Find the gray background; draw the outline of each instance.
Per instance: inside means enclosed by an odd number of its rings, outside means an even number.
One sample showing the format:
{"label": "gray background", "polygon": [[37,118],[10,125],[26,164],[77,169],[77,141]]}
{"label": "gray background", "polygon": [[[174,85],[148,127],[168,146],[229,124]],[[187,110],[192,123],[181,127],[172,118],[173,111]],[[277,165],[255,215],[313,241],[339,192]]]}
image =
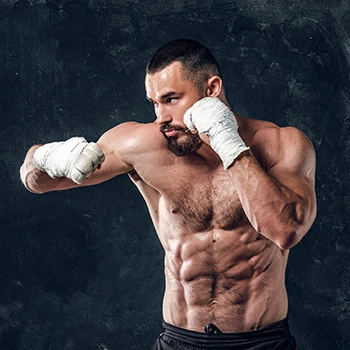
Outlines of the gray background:
{"label": "gray background", "polygon": [[145,66],[152,53],[163,43],[182,37],[197,39],[212,49],[222,67],[228,98],[234,110],[246,116],[273,121],[281,126],[292,125],[301,129],[311,138],[317,153],[317,182],[318,216],[310,232],[299,245],[292,249],[286,277],[290,300],[290,325],[301,349],[350,349],[349,235],[350,91],[349,87],[350,57],[350,1],[280,0],[211,1],[181,0],[155,3],[149,0],[58,0],[1,0],[0,5],[0,189],[1,193],[0,210],[0,349],[33,350],[150,349],[161,328],[161,306],[163,287],[163,254],[144,203],[126,175],[98,186],[37,196],[26,191],[19,181],[19,169],[27,149],[33,144],[65,139],[78,134],[95,141],[107,129],[126,120],[154,121],[152,108],[145,99],[143,83]]}

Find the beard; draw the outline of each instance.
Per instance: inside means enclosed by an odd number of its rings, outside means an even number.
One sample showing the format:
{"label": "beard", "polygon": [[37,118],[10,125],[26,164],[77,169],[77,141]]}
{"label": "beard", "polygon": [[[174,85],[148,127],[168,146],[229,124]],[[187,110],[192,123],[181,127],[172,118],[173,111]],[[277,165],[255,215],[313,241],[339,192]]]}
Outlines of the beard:
{"label": "beard", "polygon": [[[193,152],[200,148],[203,142],[198,135],[186,130],[182,127],[170,124],[161,126],[160,130],[168,142],[168,149],[172,152],[178,156],[185,156],[192,152]],[[166,134],[165,136],[164,131],[168,129],[176,130],[184,134],[181,137],[181,141],[176,137],[169,138]]]}

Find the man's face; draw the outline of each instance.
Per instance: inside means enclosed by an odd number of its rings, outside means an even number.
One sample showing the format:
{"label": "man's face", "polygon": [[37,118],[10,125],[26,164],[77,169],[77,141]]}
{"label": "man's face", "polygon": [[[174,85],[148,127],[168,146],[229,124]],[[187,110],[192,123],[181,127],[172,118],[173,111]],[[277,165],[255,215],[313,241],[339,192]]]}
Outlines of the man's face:
{"label": "man's face", "polygon": [[183,69],[181,63],[175,62],[170,65],[159,72],[151,75],[146,75],[145,83],[147,98],[153,103],[157,119],[156,123],[160,125],[160,130],[168,141],[168,145],[169,149],[179,156],[183,156],[199,148],[202,142],[199,136],[191,133],[183,122],[183,117],[187,109],[191,107],[194,103],[205,96],[205,93],[201,94],[192,82],[183,79]]}

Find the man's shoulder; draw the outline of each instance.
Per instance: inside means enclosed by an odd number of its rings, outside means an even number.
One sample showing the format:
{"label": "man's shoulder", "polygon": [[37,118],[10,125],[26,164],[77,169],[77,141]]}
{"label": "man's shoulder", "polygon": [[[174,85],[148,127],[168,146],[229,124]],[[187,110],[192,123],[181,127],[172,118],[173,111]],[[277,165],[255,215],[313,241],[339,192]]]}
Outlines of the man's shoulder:
{"label": "man's shoulder", "polygon": [[304,132],[297,128],[292,126],[281,127],[271,122],[247,118],[242,124],[244,127],[247,144],[251,149],[253,153],[259,161],[267,170],[282,160],[287,160],[293,158],[301,158],[305,157],[310,158],[314,157],[314,151],[313,146],[310,140]]}
{"label": "man's shoulder", "polygon": [[155,149],[163,147],[165,139],[160,132],[158,124],[152,123],[125,122],[114,127],[107,132],[109,138],[114,144],[118,145],[123,144],[123,145],[136,150],[140,147],[145,150],[146,149]]}
{"label": "man's shoulder", "polygon": [[251,147],[257,146],[262,147],[265,145],[268,146],[272,146],[275,144],[279,146],[290,143],[291,142],[295,144],[306,144],[311,145],[311,142],[305,133],[299,129],[293,126],[289,126],[281,127],[272,122],[249,118],[245,118],[244,127],[248,136],[249,142]]}

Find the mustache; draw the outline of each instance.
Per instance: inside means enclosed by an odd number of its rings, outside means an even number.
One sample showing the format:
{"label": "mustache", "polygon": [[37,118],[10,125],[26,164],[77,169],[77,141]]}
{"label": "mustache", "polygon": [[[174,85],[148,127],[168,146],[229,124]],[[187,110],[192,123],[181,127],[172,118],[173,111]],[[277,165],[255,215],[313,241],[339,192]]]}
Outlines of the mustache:
{"label": "mustache", "polygon": [[170,124],[165,124],[160,127],[160,131],[163,132],[167,130],[175,130],[182,131],[186,133],[190,132],[190,129],[186,129],[178,125]]}

